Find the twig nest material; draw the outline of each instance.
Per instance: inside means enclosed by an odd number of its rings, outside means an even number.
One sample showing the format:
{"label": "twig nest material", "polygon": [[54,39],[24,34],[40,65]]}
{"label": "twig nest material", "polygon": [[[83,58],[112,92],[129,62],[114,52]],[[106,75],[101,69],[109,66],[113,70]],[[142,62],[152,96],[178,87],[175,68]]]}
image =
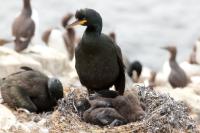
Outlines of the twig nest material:
{"label": "twig nest material", "polygon": [[[160,94],[148,88],[143,87],[139,87],[138,92],[140,99],[140,101],[144,103],[146,115],[142,121],[133,122],[126,125],[121,126],[117,127],[111,127],[107,126],[102,128],[98,126],[89,124],[82,121],[78,114],[74,105],[75,101],[80,97],[86,97],[85,92],[77,91],[78,89],[70,93],[64,98],[59,102],[58,110],[55,112],[53,114],[50,121],[50,131],[55,132],[112,132],[114,133],[119,132],[163,132],[167,133],[176,132],[191,132],[193,133],[198,132],[195,121],[192,120],[189,116],[187,107],[181,102],[176,101],[168,95],[164,94]],[[129,89],[129,95],[131,92],[131,90],[136,91],[133,89]]]}
{"label": "twig nest material", "polygon": [[194,121],[190,118],[188,113],[188,109],[183,102],[178,102],[173,99],[173,98],[166,94],[160,94],[148,88],[142,87],[140,87],[139,93],[141,97],[141,101],[145,104],[147,116],[144,120],[144,129],[149,132],[174,132],[178,131],[187,132],[197,132],[197,129],[195,121]]}
{"label": "twig nest material", "polygon": [[[198,114],[200,114],[200,105],[199,107],[200,96],[199,89],[200,89],[198,84],[194,85],[196,84],[189,84],[188,86],[183,89],[184,88],[179,88],[173,89],[169,87],[160,87],[154,88],[155,90],[156,91],[162,94],[166,94],[166,93],[170,95],[172,97],[177,101],[181,101],[185,103],[189,109],[191,113]],[[195,119],[199,121],[199,116],[197,115]]]}
{"label": "twig nest material", "polygon": [[[160,94],[148,88],[142,87],[138,87],[137,91],[136,89],[128,89],[125,93],[131,94],[137,92],[139,96],[140,100],[144,104],[145,108],[146,115],[144,119],[140,121],[129,123],[129,124],[117,127],[108,127],[110,126],[101,127],[94,125],[89,124],[85,122],[80,118],[78,113],[74,104],[78,99],[88,97],[86,89],[80,88],[71,88],[67,89],[67,94],[64,98],[60,100],[57,107],[54,112],[39,114],[19,112],[13,111],[14,117],[11,111],[4,106],[0,104],[0,123],[2,120],[5,124],[5,118],[12,118],[8,125],[12,124],[12,128],[8,130],[4,130],[2,131],[19,132],[35,132],[40,132],[45,133],[50,132],[54,133],[67,132],[73,133],[82,132],[96,132],[101,133],[106,132],[110,133],[133,132],[151,132],[158,133],[162,132],[169,133],[174,132],[172,133],[189,132],[194,133],[198,132],[195,121],[190,118],[188,114],[188,108],[181,102],[176,101],[168,95],[164,94]],[[2,130],[0,128],[0,133]],[[3,111],[3,115],[1,114]]]}

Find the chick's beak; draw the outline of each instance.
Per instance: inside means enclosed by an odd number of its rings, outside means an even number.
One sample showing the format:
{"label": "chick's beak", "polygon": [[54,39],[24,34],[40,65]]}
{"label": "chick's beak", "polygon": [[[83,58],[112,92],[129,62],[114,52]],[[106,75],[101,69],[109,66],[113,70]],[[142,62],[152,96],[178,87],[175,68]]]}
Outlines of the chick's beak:
{"label": "chick's beak", "polygon": [[83,25],[88,22],[86,21],[88,20],[82,19],[84,20],[78,20],[69,25],[66,26],[66,28],[71,28],[77,25]]}

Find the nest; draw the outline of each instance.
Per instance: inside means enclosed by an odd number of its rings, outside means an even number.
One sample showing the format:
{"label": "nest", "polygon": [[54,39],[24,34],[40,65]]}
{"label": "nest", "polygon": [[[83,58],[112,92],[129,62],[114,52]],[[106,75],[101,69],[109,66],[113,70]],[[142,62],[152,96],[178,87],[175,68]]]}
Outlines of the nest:
{"label": "nest", "polygon": [[184,103],[176,101],[168,95],[164,94],[160,94],[149,88],[142,87],[138,87],[138,93],[140,100],[145,106],[145,110],[146,114],[145,118],[141,121],[135,122],[130,123],[126,125],[115,127],[111,127],[107,126],[102,128],[96,125],[94,125],[84,122],[80,117],[77,111],[75,106],[75,102],[81,97],[85,97],[87,96],[86,92],[82,91],[79,89],[69,92],[67,96],[61,100],[59,102],[57,110],[52,114],[50,121],[50,132],[54,133],[67,132],[95,132],[99,133],[104,132],[108,133],[135,132],[141,132],[158,133],[163,132],[167,133],[176,132],[190,132],[194,133],[198,131],[196,124],[189,116],[188,109]]}

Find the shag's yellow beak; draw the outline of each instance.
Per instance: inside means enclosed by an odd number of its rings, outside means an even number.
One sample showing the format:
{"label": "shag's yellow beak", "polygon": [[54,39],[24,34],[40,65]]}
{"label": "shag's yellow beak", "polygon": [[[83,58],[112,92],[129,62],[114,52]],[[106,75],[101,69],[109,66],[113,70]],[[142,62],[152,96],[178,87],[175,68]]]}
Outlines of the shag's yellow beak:
{"label": "shag's yellow beak", "polygon": [[66,28],[71,28],[77,25],[83,25],[87,23],[87,20],[83,19],[84,20],[78,20],[69,25],[68,24]]}

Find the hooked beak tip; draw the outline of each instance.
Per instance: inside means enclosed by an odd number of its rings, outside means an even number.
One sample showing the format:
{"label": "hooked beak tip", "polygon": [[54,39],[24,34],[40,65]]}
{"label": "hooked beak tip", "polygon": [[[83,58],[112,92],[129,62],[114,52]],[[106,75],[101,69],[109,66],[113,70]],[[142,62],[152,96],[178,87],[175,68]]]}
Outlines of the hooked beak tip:
{"label": "hooked beak tip", "polygon": [[66,28],[72,28],[77,25],[83,25],[88,22],[86,21],[88,20],[83,20],[85,19],[81,20],[78,20],[69,25],[66,26]]}

